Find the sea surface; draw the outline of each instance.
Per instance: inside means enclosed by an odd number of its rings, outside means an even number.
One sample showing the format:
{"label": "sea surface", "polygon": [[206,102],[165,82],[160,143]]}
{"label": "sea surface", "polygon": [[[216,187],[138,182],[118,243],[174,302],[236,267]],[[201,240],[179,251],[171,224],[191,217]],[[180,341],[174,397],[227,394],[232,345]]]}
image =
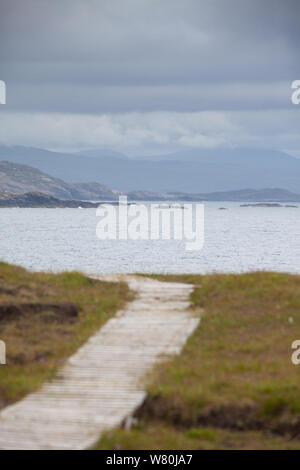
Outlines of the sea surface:
{"label": "sea surface", "polygon": [[[43,270],[56,272],[63,270],[78,270],[89,273],[143,272],[156,273],[199,273],[222,272],[241,272],[259,270],[267,270],[300,273],[300,208],[276,207],[240,207],[241,203],[209,202],[205,204],[205,230],[204,245],[202,251],[186,251],[185,246],[186,240],[99,240],[96,235],[96,227],[99,220],[94,209],[0,209],[0,260],[21,265],[32,270]],[[220,210],[221,206],[228,210]]]}

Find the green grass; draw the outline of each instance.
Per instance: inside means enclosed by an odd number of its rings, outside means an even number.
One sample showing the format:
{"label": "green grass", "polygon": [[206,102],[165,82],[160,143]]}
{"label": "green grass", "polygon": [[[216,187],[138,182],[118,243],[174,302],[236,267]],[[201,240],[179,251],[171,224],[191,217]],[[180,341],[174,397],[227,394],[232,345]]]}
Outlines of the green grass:
{"label": "green grass", "polygon": [[274,449],[279,450],[300,450],[299,441],[289,441],[279,436],[273,435],[269,433],[256,431],[232,431],[224,429],[200,428],[193,428],[185,430],[181,430],[169,425],[164,422],[158,422],[153,420],[145,423],[141,423],[133,429],[127,431],[120,429],[105,433],[95,448],[98,450],[141,450],[145,449],[152,450],[250,450],[270,450]]}
{"label": "green grass", "polygon": [[[36,389],[46,380],[52,378],[60,365],[73,353],[119,309],[128,301],[133,298],[133,294],[124,283],[116,283],[102,282],[90,279],[77,272],[70,272],[58,274],[36,273],[31,273],[22,268],[4,263],[0,263],[0,307],[6,305],[14,307],[18,305],[22,313],[18,315],[0,313],[0,339],[5,341],[7,350],[7,366],[0,365],[0,408],[14,402],[30,392]],[[34,304],[53,304],[61,306],[61,312],[54,312],[47,308],[37,313],[29,312],[24,309],[25,303]],[[78,314],[75,318],[64,314],[64,306],[65,302],[75,304]]]}
{"label": "green grass", "polygon": [[[185,346],[180,356],[158,366],[147,381],[148,397],[145,403],[137,413],[138,426],[130,431],[118,430],[112,434],[111,442],[104,437],[98,444],[98,448],[112,448],[116,441],[123,448],[177,449],[190,448],[300,448],[300,397],[300,366],[293,365],[291,361],[292,350],[291,345],[293,341],[300,338],[300,276],[275,273],[258,272],[236,275],[214,275],[154,276],[159,279],[192,283],[196,286],[191,296],[193,306],[201,317],[200,325]],[[292,435],[297,435],[295,439],[289,440]]]}

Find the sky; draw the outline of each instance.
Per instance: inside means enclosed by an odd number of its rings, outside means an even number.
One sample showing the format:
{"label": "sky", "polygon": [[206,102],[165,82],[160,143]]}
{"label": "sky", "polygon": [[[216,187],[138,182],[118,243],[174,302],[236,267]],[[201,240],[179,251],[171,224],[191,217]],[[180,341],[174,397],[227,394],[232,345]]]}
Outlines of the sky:
{"label": "sky", "polygon": [[221,147],[245,147],[272,148],[300,156],[300,107],[291,103],[291,82],[300,78],[300,26],[300,0],[13,0],[0,0],[0,79],[7,83],[7,105],[0,105],[0,144],[33,146],[66,151],[105,147],[136,156],[186,149]]}

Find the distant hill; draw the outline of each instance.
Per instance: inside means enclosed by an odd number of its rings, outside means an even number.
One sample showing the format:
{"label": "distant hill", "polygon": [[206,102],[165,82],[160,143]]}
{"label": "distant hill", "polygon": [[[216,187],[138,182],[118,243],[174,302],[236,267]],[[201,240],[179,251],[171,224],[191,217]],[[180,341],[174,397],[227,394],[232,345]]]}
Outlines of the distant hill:
{"label": "distant hill", "polygon": [[[117,201],[121,192],[110,189],[98,183],[67,183],[60,179],[52,177],[41,171],[26,165],[0,161],[0,180],[1,202],[0,207],[12,207],[16,206],[23,207],[76,207],[81,200],[92,201]],[[279,188],[258,190],[252,189],[247,189],[227,192],[199,193],[194,194],[181,192],[161,193],[145,191],[133,191],[127,193],[129,201],[177,201],[181,200],[188,201],[228,201],[251,202],[300,202],[300,195]],[[70,202],[66,204],[66,199]]]}
{"label": "distant hill", "polygon": [[108,189],[107,187],[98,183],[83,183],[75,184],[67,183],[61,179],[55,178],[35,168],[26,165],[22,165],[5,161],[0,161],[0,190],[10,192],[16,194],[22,194],[28,192],[40,192],[60,199],[97,200],[113,200],[117,199],[119,192]]}
{"label": "distant hill", "polygon": [[294,158],[281,151],[265,149],[243,148],[199,148],[193,149],[183,150],[167,154],[168,155],[161,155],[147,156],[143,157],[144,160],[159,161],[197,162],[201,161],[206,162],[211,161],[216,162],[222,159],[232,163],[235,163],[237,159],[241,158],[244,162],[250,160],[257,163],[263,159],[268,162],[275,161],[283,157]]}
{"label": "distant hill", "polygon": [[[25,165],[3,161],[0,161],[0,191],[10,193],[10,196],[32,192],[46,195],[60,200],[95,201],[117,201],[120,194],[124,194],[119,191],[110,189],[98,183],[68,183],[58,178],[55,178],[35,168]],[[267,188],[258,190],[254,189],[247,189],[223,192],[201,193],[169,192],[169,193],[145,191],[144,190],[127,192],[129,201],[161,201],[165,200],[172,201],[177,201],[181,200],[190,201],[228,201],[251,202],[300,202],[300,195],[280,188]]]}
{"label": "distant hill", "polygon": [[30,192],[23,194],[14,194],[4,191],[0,191],[0,208],[9,208],[13,207],[26,208],[89,208],[95,208],[99,205],[97,203],[85,202],[73,200],[62,200],[46,194],[38,192]]}
{"label": "distant hill", "polygon": [[126,155],[122,153],[114,151],[110,149],[87,149],[89,150],[79,151],[81,152],[76,152],[75,155],[79,155],[96,158],[111,157],[119,159],[126,159],[130,158]]}
{"label": "distant hill", "polygon": [[[216,193],[204,196],[197,195],[175,194],[174,195],[142,192],[134,193],[128,195],[129,203],[135,204],[137,200],[162,201],[177,201],[181,200],[188,201],[248,201],[242,207],[252,206],[265,207],[283,207],[277,202],[300,202],[300,195],[295,195],[282,190],[266,190],[260,191],[255,191],[249,190],[241,191],[237,191],[233,194],[229,193]],[[35,191],[29,192],[22,194],[16,194],[0,190],[0,208],[8,208],[12,207],[27,208],[96,208],[99,203],[85,201],[60,199],[44,193]],[[111,201],[110,204],[118,204],[118,201]],[[288,206],[291,207],[298,207],[296,206]],[[257,202],[255,205],[253,202]]]}
{"label": "distant hill", "polygon": [[56,178],[73,183],[80,181],[84,183],[92,181],[127,192],[140,189],[155,192],[172,192],[177,191],[189,193],[209,193],[219,191],[231,191],[243,188],[282,188],[296,193],[300,193],[300,160],[282,152],[262,149],[200,149],[182,152],[161,157],[148,157],[148,159],[128,159],[122,155],[114,155],[109,151],[103,151],[85,155],[53,152],[40,149],[23,147],[10,147],[0,146],[0,159],[32,166]]}
{"label": "distant hill", "polygon": [[225,192],[203,193],[197,194],[173,193],[169,193],[167,196],[169,200],[187,200],[196,201],[194,200],[203,201],[214,201],[259,202],[300,202],[300,194],[293,193],[289,191],[278,188],[268,188],[259,190],[251,189],[247,189]]}

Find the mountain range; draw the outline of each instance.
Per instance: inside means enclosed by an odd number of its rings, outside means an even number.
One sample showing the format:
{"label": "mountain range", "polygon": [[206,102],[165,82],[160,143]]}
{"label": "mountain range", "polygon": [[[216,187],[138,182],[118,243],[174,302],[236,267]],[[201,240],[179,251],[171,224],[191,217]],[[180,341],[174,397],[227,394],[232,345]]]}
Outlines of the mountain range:
{"label": "mountain range", "polygon": [[[28,207],[32,203],[35,207],[39,204],[49,207],[66,207],[62,200],[69,201],[67,207],[74,207],[78,206],[78,201],[110,201],[117,201],[122,192],[110,189],[99,183],[70,183],[66,182],[61,179],[53,177],[37,169],[29,166],[5,161],[0,161],[0,190],[2,193],[2,206],[10,201],[10,205],[16,205]],[[269,188],[260,190],[250,189],[237,190],[224,192],[200,193],[168,192],[170,193],[143,191],[135,191],[127,192],[128,199],[132,201],[141,201],[145,200],[152,201],[225,201],[258,202],[300,202],[300,195],[280,188]],[[24,198],[16,197],[24,194],[28,195]],[[50,198],[56,198],[52,201]]]}
{"label": "mountain range", "polygon": [[0,190],[0,208],[41,208],[39,207],[48,208],[97,208],[99,203],[85,202],[74,200],[62,200],[49,195],[44,193],[36,192],[29,192],[22,194],[15,194]]}
{"label": "mountain range", "polygon": [[74,199],[77,200],[116,200],[120,192],[109,189],[105,186],[98,183],[68,183],[58,178],[53,177],[35,168],[25,165],[4,161],[0,161],[0,190],[16,194],[23,194],[29,192],[37,192],[44,193],[57,198],[68,200]]}
{"label": "mountain range", "polygon": [[124,192],[140,190],[163,193],[176,191],[188,193],[204,193],[232,191],[242,188],[252,188],[258,190],[262,188],[281,188],[296,193],[300,193],[300,160],[280,151],[260,149],[201,149],[184,151],[158,157],[130,158],[120,153],[101,149],[82,152],[74,154],[68,153],[54,152],[42,149],[18,146],[14,147],[0,146],[0,160],[29,165],[66,182],[77,185],[77,182],[86,183],[94,182]]}

